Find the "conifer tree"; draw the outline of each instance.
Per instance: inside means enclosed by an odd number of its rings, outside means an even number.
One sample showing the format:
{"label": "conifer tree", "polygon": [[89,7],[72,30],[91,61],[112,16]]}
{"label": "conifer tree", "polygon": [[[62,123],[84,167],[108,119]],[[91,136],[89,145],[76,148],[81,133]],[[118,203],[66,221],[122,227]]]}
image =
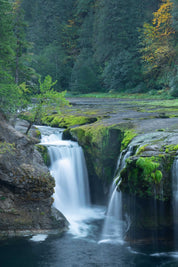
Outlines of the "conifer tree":
{"label": "conifer tree", "polygon": [[14,57],[14,53],[15,41],[13,33],[13,27],[12,6],[9,1],[0,0],[0,83],[5,82],[12,81],[11,70],[11,62],[13,61]]}

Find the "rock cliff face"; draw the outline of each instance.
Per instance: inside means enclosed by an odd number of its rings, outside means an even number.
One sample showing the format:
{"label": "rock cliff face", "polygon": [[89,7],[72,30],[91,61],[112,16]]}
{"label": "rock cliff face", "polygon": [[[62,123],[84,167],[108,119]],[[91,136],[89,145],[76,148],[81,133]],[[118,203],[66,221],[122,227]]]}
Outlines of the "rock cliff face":
{"label": "rock cliff face", "polygon": [[42,157],[35,147],[36,139],[28,137],[17,131],[4,120],[1,115],[0,122],[0,219],[0,236],[5,235],[16,235],[26,233],[35,233],[49,231],[54,231],[61,232],[67,228],[68,224],[63,215],[58,212],[51,209],[53,200],[52,197],[55,183],[43,161]]}
{"label": "rock cliff face", "polygon": [[132,223],[128,232],[127,233],[127,238],[132,240],[143,239],[151,239],[157,236],[157,239],[168,240],[173,238],[174,225],[174,221],[172,201],[173,194],[172,187],[173,174],[172,173],[172,168],[174,160],[178,152],[177,140],[178,136],[176,131],[171,132],[154,132],[137,136],[133,140],[130,144],[133,148],[133,154],[127,160],[125,168],[121,171],[120,178],[120,183],[118,189],[122,191],[123,195],[123,201],[124,205],[123,210],[123,214],[128,214]]}
{"label": "rock cliff face", "polygon": [[88,168],[90,188],[92,201],[95,203],[101,203],[101,201],[106,199],[109,191],[109,187],[112,181],[116,167],[117,163],[117,159],[120,151],[122,136],[122,131],[113,127],[109,127],[102,125],[96,127],[88,125],[71,129],[71,137],[77,140],[82,147],[83,147]]}
{"label": "rock cliff face", "polygon": [[[82,126],[73,127],[67,130],[67,134],[70,135],[78,141],[83,148],[86,158],[88,169],[90,182],[90,186],[95,194],[93,198],[94,202],[96,201],[98,196],[105,196],[111,180],[116,178],[120,170],[115,173],[117,158],[121,152],[126,153],[129,147],[133,147],[133,154],[128,158],[125,166],[120,173],[119,185],[118,190],[122,191],[122,201],[123,205],[122,209],[123,215],[130,225],[129,229],[126,234],[126,239],[135,242],[143,239],[151,242],[155,239],[164,240],[173,240],[174,230],[175,226],[172,201],[173,199],[172,180],[173,182],[172,169],[173,163],[178,154],[178,116],[176,103],[173,101],[169,103],[176,106],[175,110],[170,110],[166,103],[161,107],[151,106],[155,102],[137,103],[137,106],[131,102],[124,103],[120,100],[113,100],[107,99],[107,104],[104,99],[101,106],[101,100],[79,100],[75,99],[70,103],[80,104],[83,112],[86,104],[88,104],[90,110],[95,109],[95,117],[99,112],[100,118],[93,124]],[[149,110],[147,104],[151,107]],[[105,116],[102,112],[105,112]]]}
{"label": "rock cliff face", "polygon": [[[84,150],[89,174],[89,180],[93,203],[105,203],[110,185],[115,177],[117,164],[118,156],[130,146],[133,146],[133,154],[128,158],[125,166],[121,173],[121,177],[118,190],[121,190],[123,197],[123,212],[126,217],[130,217],[131,224],[128,232],[126,238],[131,240],[148,239],[158,236],[162,239],[172,239],[174,229],[172,199],[172,168],[173,162],[178,153],[178,112],[176,100],[162,101],[114,99],[100,99],[76,98],[70,100],[71,106],[65,110],[65,114],[76,114],[76,116],[85,115],[97,118],[96,122],[81,126],[78,120],[75,125],[69,127],[68,123],[60,125],[67,128],[64,133],[64,138],[77,140]],[[51,121],[52,115],[46,121]]]}

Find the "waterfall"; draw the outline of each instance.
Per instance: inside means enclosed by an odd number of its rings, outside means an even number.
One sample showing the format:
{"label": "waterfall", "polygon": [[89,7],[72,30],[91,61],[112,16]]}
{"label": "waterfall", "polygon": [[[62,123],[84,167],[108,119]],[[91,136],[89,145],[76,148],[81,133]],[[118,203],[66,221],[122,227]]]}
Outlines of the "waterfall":
{"label": "waterfall", "polygon": [[172,172],[172,184],[173,200],[173,209],[174,225],[174,231],[175,247],[177,251],[178,249],[178,157],[176,157],[173,163]]}
{"label": "waterfall", "polygon": [[90,199],[88,179],[88,175],[85,160],[82,149],[77,142],[69,141],[62,140],[62,134],[63,130],[58,128],[54,128],[43,126],[38,126],[41,133],[41,145],[47,146],[50,158],[51,163],[50,170],[51,175],[54,177],[56,186],[55,185],[54,202],[54,206],[64,214],[70,223],[71,227],[75,232],[79,231],[79,227],[82,228],[76,222],[84,218],[86,214],[86,210],[90,205]]}
{"label": "waterfall", "polygon": [[[117,175],[113,182],[111,186],[109,198],[109,202],[106,217],[104,223],[101,240],[99,243],[108,242],[112,242],[123,243],[124,241],[124,234],[127,230],[128,227],[126,223],[123,218],[122,211],[122,192],[117,190],[118,185],[119,187],[120,180],[119,182],[120,174],[121,170],[125,167],[127,158],[132,155],[133,147],[131,146],[126,150],[125,150],[120,154],[117,165]],[[116,181],[119,181],[117,185],[116,186]]]}

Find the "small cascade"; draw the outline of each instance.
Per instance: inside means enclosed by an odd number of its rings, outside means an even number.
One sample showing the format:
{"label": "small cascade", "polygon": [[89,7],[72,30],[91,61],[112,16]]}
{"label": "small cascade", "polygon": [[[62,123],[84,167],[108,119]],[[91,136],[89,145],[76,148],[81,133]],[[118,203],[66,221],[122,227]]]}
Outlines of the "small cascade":
{"label": "small cascade", "polygon": [[55,185],[54,202],[54,206],[64,214],[72,226],[78,231],[76,221],[82,219],[86,214],[86,210],[90,205],[90,199],[88,179],[88,175],[85,160],[82,149],[77,142],[69,141],[62,140],[62,129],[54,128],[43,126],[38,126],[42,136],[41,140],[41,144],[47,146],[50,157],[51,164],[50,169],[50,173],[55,179],[56,187]]}
{"label": "small cascade", "polygon": [[119,179],[121,170],[125,167],[127,158],[132,155],[133,151],[133,147],[131,145],[126,152],[126,150],[125,150],[120,154],[117,165],[117,176],[114,180],[111,186],[110,192],[109,201],[106,217],[104,222],[104,226],[103,228],[101,241],[98,243],[110,242],[123,243],[124,241],[124,234],[128,229],[128,227],[126,223],[123,218],[122,211],[122,192],[117,190],[118,185],[119,186],[120,181],[116,186],[116,183]]}
{"label": "small cascade", "polygon": [[70,214],[78,212],[78,208],[83,208],[89,205],[90,202],[89,197],[89,190],[88,183],[87,172],[82,150],[77,143],[71,143],[70,141],[70,145],[60,146],[55,147],[51,146],[48,148],[50,157],[52,162],[50,169],[52,176],[56,179],[56,184],[54,196],[54,206],[58,209],[63,213],[69,212]]}
{"label": "small cascade", "polygon": [[177,251],[178,249],[178,157],[176,157],[173,164],[172,171],[172,184],[173,200],[173,208],[174,224],[174,233],[175,247]]}

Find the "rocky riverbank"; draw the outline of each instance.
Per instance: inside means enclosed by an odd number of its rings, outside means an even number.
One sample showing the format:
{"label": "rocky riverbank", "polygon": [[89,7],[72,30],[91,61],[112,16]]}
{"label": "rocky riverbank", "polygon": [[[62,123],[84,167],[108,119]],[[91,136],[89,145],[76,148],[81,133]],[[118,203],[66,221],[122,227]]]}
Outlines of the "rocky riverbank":
{"label": "rocky riverbank", "polygon": [[55,183],[43,161],[42,157],[35,147],[35,145],[38,141],[37,139],[29,137],[18,131],[5,121],[1,115],[0,122],[0,219],[0,236],[7,236],[20,235],[26,233],[30,234],[55,231],[57,232],[61,232],[67,229],[68,223],[62,214],[51,208],[53,200],[52,195],[54,191],[54,187]]}

